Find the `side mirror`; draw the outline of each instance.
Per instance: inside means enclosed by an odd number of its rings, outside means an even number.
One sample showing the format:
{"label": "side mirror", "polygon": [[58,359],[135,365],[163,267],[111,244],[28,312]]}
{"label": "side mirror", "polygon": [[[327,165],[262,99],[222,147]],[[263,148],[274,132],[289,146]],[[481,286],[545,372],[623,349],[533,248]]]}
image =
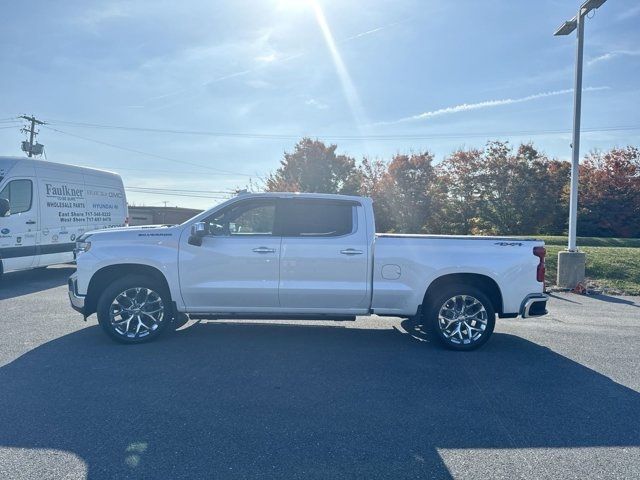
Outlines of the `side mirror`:
{"label": "side mirror", "polygon": [[8,216],[6,215],[10,213],[10,204],[8,200],[4,198],[0,198],[0,217],[3,217]]}
{"label": "side mirror", "polygon": [[207,235],[207,224],[204,222],[197,222],[191,226],[191,230],[190,235],[188,239],[188,244],[196,246],[201,246],[203,237]]}

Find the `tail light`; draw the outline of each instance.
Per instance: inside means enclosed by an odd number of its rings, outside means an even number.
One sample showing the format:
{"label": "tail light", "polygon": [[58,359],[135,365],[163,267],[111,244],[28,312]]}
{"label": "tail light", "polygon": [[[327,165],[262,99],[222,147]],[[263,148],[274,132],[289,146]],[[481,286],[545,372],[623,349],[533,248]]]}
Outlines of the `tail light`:
{"label": "tail light", "polygon": [[536,278],[538,282],[544,282],[545,278],[545,262],[546,250],[543,246],[538,246],[533,248],[533,255],[539,258],[539,263],[537,266],[536,274]]}

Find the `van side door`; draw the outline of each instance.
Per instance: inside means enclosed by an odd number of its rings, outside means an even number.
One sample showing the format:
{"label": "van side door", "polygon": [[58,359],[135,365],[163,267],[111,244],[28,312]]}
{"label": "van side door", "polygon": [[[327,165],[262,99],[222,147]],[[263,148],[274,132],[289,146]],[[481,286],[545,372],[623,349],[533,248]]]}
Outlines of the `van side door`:
{"label": "van side door", "polygon": [[280,265],[279,300],[282,308],[321,313],[346,313],[359,314],[368,312],[370,287],[368,279],[368,259],[370,254],[368,246],[364,208],[359,202],[347,200],[287,198],[282,200],[278,212],[278,228],[282,235]]}
{"label": "van side door", "polygon": [[0,258],[2,262],[4,271],[18,270],[31,268],[36,262],[37,249],[36,238],[38,227],[38,203],[35,197],[35,179],[26,177],[15,177],[8,180],[0,190],[0,197],[9,200],[10,210],[4,217],[0,217]]}

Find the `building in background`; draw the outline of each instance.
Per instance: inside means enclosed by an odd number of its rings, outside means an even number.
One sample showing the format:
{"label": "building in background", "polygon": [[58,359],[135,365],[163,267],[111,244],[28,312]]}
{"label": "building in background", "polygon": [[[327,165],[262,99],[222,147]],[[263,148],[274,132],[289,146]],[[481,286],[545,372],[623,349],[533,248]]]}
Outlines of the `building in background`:
{"label": "building in background", "polygon": [[202,210],[176,207],[131,206],[129,206],[129,225],[133,226],[148,225],[180,224],[192,217],[202,212]]}

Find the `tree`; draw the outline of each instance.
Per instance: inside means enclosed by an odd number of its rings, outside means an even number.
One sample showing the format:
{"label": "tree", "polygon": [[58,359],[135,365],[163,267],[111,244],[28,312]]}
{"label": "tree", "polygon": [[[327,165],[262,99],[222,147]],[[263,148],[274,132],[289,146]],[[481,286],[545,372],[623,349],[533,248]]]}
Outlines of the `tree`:
{"label": "tree", "polygon": [[326,146],[322,141],[304,138],[296,144],[292,153],[285,152],[281,165],[266,181],[266,191],[291,191],[324,193],[357,194],[360,184],[359,175],[354,158],[343,155],[336,155],[337,145]]}
{"label": "tree", "polygon": [[394,223],[398,231],[405,233],[439,233],[441,229],[441,223],[439,217],[443,195],[443,189],[433,165],[433,154],[426,151],[422,153],[408,155],[398,154],[394,156],[388,166],[388,176],[385,184],[389,197],[389,204],[394,217]]}
{"label": "tree", "polygon": [[388,232],[396,229],[395,218],[392,212],[391,201],[391,179],[388,173],[388,167],[387,163],[379,159],[371,160],[364,158],[359,166],[360,188],[359,192],[361,195],[371,197],[374,203],[374,212],[377,232]]}
{"label": "tree", "polygon": [[578,230],[581,235],[590,236],[640,237],[640,149],[629,146],[625,148],[615,148],[605,153],[595,151],[588,154],[580,167],[579,174],[579,201]]}
{"label": "tree", "polygon": [[558,215],[562,189],[567,181],[568,170],[564,162],[551,161],[529,144],[521,144],[515,153],[508,142],[493,141],[488,143],[482,152],[475,150],[456,152],[443,163],[443,173],[447,187],[447,217],[449,228],[460,229],[459,233],[485,233],[506,235],[548,233],[551,228],[558,228]]}
{"label": "tree", "polygon": [[443,229],[445,233],[466,235],[474,233],[479,223],[478,215],[480,203],[480,195],[479,174],[482,161],[482,150],[472,149],[470,150],[458,150],[448,157],[437,167],[438,173],[446,190],[446,200],[443,207],[443,214],[444,218]]}

